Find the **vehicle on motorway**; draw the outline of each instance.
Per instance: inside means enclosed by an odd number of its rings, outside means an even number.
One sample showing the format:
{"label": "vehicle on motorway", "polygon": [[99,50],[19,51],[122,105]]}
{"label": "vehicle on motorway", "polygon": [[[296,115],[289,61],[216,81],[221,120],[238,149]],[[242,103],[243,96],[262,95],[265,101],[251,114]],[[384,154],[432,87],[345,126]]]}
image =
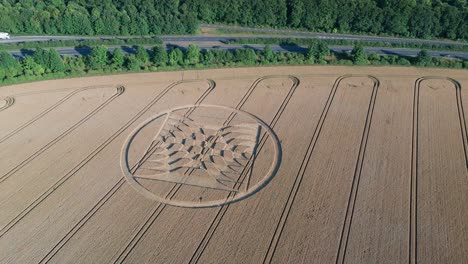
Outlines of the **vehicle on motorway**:
{"label": "vehicle on motorway", "polygon": [[10,37],[9,33],[1,32],[0,33],[0,39],[10,39]]}

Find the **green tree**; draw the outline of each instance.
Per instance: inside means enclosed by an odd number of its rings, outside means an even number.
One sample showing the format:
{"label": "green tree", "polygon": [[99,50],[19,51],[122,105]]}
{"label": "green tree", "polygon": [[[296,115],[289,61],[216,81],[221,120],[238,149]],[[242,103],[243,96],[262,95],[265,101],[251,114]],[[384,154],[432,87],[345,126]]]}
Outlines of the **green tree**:
{"label": "green tree", "polygon": [[158,46],[154,46],[152,50],[152,63],[158,66],[163,66],[167,64],[168,62],[168,55],[166,47],[162,45],[156,45]]}
{"label": "green tree", "polygon": [[305,12],[304,4],[303,0],[290,0],[289,5],[290,14],[288,20],[289,25],[293,27],[298,27],[300,26],[304,16]]}
{"label": "green tree", "polygon": [[136,53],[136,59],[138,59],[143,65],[149,62],[149,55],[147,49],[142,46],[137,46]]}
{"label": "green tree", "polygon": [[239,62],[249,65],[254,65],[257,59],[257,56],[254,50],[250,48],[246,48],[244,49],[239,49],[235,50],[234,55],[236,61]]}
{"label": "green tree", "polygon": [[431,63],[432,58],[430,54],[429,54],[427,50],[421,50],[418,54],[416,58],[416,64],[420,66],[429,66]]}
{"label": "green tree", "polygon": [[98,34],[119,35],[174,34],[185,33],[194,34],[198,29],[198,22],[213,23],[236,24],[246,26],[288,27],[319,31],[333,32],[337,31],[350,32],[380,33],[424,37],[438,37],[456,39],[468,39],[468,32],[466,24],[467,12],[466,0],[297,0],[239,0],[217,1],[195,0],[160,0],[156,1],[128,0],[106,1],[86,0],[52,0],[44,1],[22,0],[2,0],[0,7],[0,31],[15,33],[79,34],[84,35]]}
{"label": "green tree", "polygon": [[370,55],[369,53],[368,60],[371,61],[378,61],[380,60],[380,56],[379,55],[375,53],[371,53]]}
{"label": "green tree", "polygon": [[408,60],[404,58],[400,57],[397,61],[398,65],[407,66],[411,65],[411,62]]}
{"label": "green tree", "polygon": [[40,65],[34,61],[33,57],[29,56],[26,56],[22,62],[23,74],[27,76],[37,76],[42,75],[45,71],[45,69]]}
{"label": "green tree", "polygon": [[40,65],[45,69],[49,69],[50,67],[49,62],[49,58],[48,53],[46,50],[39,48],[35,50],[33,57],[34,61]]}
{"label": "green tree", "polygon": [[102,69],[107,65],[108,61],[108,51],[107,47],[103,46],[97,46],[92,48],[92,50],[91,54],[87,56],[88,62],[88,66],[92,69]]}
{"label": "green tree", "polygon": [[314,40],[309,46],[306,53],[306,59],[310,62],[314,63],[315,62],[324,63],[326,58],[326,57],[330,55],[330,50],[327,43],[323,41],[318,40]]}
{"label": "green tree", "polygon": [[264,48],[263,53],[264,59],[268,62],[272,62],[276,61],[276,56],[272,49],[270,45],[266,45]]}
{"label": "green tree", "polygon": [[181,65],[183,62],[183,54],[182,50],[178,48],[173,48],[169,53],[168,59],[169,65],[174,66],[178,64]]}
{"label": "green tree", "polygon": [[305,59],[310,63],[315,63],[316,59],[316,57],[318,53],[316,49],[316,45],[312,44],[310,44],[307,49],[306,56],[305,54]]}
{"label": "green tree", "polygon": [[140,70],[142,65],[142,63],[136,56],[132,54],[132,55],[127,56],[127,58],[126,65],[128,69],[133,71]]}
{"label": "green tree", "polygon": [[433,32],[435,24],[435,15],[432,9],[426,5],[420,4],[414,8],[409,20],[409,30],[412,35],[419,38],[427,38],[433,36]]}
{"label": "green tree", "polygon": [[200,60],[201,52],[200,48],[196,45],[192,44],[190,44],[187,49],[186,54],[186,64],[198,64]]}
{"label": "green tree", "polygon": [[10,54],[7,52],[4,51],[0,52],[0,80],[12,78],[18,75],[22,72],[22,68],[21,65],[17,59],[16,59]]}
{"label": "green tree", "polygon": [[48,57],[49,63],[48,61],[49,68],[52,72],[56,73],[58,72],[62,72],[65,70],[65,66],[59,53],[54,49],[49,49],[48,53]]}
{"label": "green tree", "polygon": [[362,45],[358,44],[356,44],[351,52],[351,56],[353,63],[359,65],[368,63],[367,62],[366,55],[364,49]]}
{"label": "green tree", "polygon": [[63,57],[64,64],[65,64],[68,71],[73,72],[82,72],[84,71],[86,67],[85,62],[83,56],[79,56],[75,57],[71,56],[67,56]]}
{"label": "green tree", "polygon": [[215,56],[212,50],[207,50],[203,55],[203,63],[206,65],[210,65],[215,63]]}
{"label": "green tree", "polygon": [[125,61],[125,56],[121,49],[119,48],[115,48],[112,53],[111,60],[111,65],[115,68],[121,68],[123,65]]}
{"label": "green tree", "polygon": [[327,43],[323,41],[319,41],[318,44],[318,58],[316,58],[320,61],[324,61],[327,56],[330,56],[330,49]]}

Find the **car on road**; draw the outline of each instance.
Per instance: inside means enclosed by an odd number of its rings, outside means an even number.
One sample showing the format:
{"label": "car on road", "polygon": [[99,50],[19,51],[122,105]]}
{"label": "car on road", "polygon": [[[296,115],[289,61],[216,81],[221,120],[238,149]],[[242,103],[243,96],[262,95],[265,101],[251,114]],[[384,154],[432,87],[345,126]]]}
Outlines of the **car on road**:
{"label": "car on road", "polygon": [[0,33],[0,39],[10,39],[10,37],[9,33],[1,32]]}

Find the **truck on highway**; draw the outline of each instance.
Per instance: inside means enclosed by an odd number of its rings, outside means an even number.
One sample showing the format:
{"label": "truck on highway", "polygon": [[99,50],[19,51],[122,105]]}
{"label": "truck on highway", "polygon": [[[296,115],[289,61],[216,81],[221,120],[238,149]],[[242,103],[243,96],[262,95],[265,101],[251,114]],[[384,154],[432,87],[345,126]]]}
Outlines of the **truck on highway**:
{"label": "truck on highway", "polygon": [[0,39],[10,39],[10,37],[9,33],[1,32],[0,33]]}

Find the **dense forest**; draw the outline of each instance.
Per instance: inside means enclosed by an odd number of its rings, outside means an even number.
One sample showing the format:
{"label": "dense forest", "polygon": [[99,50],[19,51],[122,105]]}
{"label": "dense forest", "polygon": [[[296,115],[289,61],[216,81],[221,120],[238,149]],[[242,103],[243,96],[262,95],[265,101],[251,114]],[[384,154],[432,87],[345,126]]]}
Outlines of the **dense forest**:
{"label": "dense forest", "polygon": [[186,0],[190,10],[195,10],[198,20],[209,23],[224,23],[254,26],[261,25],[273,27],[285,27],[305,29],[313,31],[369,33],[428,38],[433,37],[455,39],[468,39],[468,8],[465,0],[254,0],[215,0],[211,1],[199,0]]}
{"label": "dense forest", "polygon": [[468,8],[465,0],[208,0],[46,0],[42,1],[28,0],[0,0],[0,30],[13,33],[40,34],[122,35],[172,34],[195,33],[199,22],[233,24],[249,26],[262,26],[280,28],[287,27],[314,31],[366,33],[428,38],[468,39]]}

